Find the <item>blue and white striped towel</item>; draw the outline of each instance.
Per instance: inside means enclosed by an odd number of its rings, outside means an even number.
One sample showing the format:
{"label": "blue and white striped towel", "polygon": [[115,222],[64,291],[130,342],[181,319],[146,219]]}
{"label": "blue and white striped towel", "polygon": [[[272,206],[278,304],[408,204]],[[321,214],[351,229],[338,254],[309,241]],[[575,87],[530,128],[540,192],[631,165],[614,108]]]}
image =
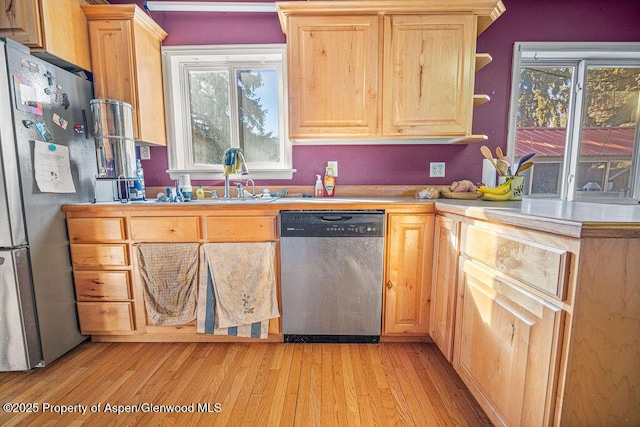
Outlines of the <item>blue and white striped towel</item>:
{"label": "blue and white striped towel", "polygon": [[262,243],[210,243],[202,245],[200,249],[200,274],[198,300],[197,332],[218,335],[230,335],[255,338],[267,338],[269,319],[279,317],[275,287],[275,278],[273,270],[273,262],[275,243],[266,242]]}

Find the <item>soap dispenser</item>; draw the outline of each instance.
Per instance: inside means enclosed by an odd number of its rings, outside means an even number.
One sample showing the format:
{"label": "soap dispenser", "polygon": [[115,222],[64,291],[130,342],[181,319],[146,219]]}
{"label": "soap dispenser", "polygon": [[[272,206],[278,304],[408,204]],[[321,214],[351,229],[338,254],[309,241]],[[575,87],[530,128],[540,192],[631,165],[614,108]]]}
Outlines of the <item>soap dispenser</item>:
{"label": "soap dispenser", "polygon": [[204,199],[205,195],[205,192],[202,185],[199,185],[197,190],[196,191],[196,198],[202,200],[200,199]]}
{"label": "soap dispenser", "polygon": [[325,197],[335,197],[335,178],[333,172],[333,168],[328,166],[325,168],[324,187],[325,193]]}
{"label": "soap dispenser", "polygon": [[316,174],[316,178],[314,194],[315,197],[323,197],[324,193],[324,188],[321,176],[322,175]]}

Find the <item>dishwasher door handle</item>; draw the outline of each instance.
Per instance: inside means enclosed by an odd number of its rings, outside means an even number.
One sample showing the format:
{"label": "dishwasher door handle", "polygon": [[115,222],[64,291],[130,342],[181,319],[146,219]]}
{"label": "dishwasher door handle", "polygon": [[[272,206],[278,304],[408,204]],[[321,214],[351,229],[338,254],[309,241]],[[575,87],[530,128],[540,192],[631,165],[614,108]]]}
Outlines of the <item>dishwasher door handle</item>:
{"label": "dishwasher door handle", "polygon": [[352,216],[336,215],[324,215],[320,218],[324,221],[336,222],[337,221],[344,221],[349,220],[353,218]]}

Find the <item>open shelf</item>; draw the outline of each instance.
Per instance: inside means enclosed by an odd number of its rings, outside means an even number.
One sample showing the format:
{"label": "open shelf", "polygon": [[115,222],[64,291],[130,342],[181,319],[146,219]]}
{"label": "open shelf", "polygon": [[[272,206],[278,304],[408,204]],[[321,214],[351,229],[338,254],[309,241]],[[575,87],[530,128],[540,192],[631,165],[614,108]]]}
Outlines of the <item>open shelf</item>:
{"label": "open shelf", "polygon": [[475,108],[484,104],[490,101],[490,99],[489,95],[483,94],[476,94],[474,95],[473,96],[473,107]]}
{"label": "open shelf", "polygon": [[476,53],[475,64],[475,71],[477,72],[492,61],[492,58],[490,54],[486,53]]}

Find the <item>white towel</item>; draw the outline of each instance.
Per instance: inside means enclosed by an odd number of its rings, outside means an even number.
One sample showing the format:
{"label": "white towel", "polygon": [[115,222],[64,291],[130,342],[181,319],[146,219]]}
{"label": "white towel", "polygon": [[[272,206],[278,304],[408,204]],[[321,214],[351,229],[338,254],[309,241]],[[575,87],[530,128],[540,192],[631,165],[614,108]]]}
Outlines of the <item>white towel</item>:
{"label": "white towel", "polygon": [[275,278],[273,264],[275,242],[261,242],[259,243],[211,243],[203,244],[200,249],[200,279],[199,283],[197,331],[201,333],[223,334],[266,338],[268,330],[268,319],[279,317],[275,287]]}

